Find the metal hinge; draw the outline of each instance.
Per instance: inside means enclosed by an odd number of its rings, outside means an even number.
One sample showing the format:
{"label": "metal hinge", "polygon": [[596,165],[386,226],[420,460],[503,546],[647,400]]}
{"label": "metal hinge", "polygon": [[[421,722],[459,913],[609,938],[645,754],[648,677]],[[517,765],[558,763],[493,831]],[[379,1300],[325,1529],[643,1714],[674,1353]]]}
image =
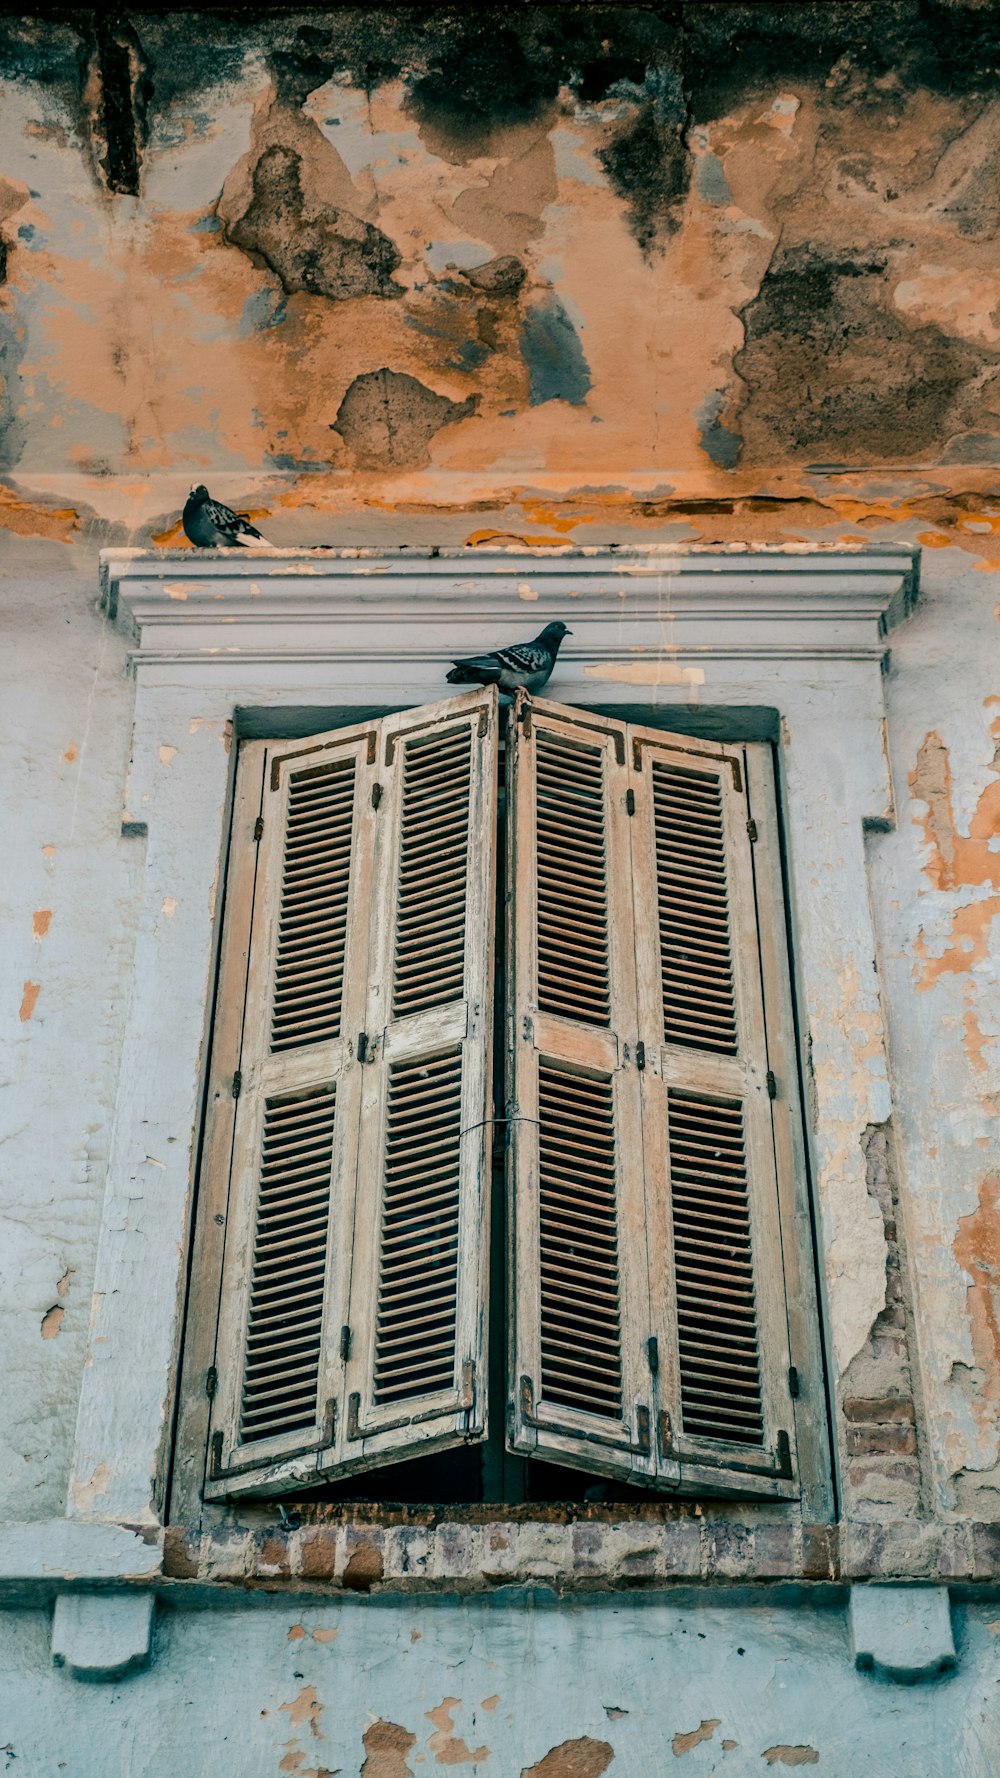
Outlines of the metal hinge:
{"label": "metal hinge", "polygon": [[206,1373],[205,1386],[207,1398],[214,1399],[216,1393],[218,1381],[218,1376],[217,1367],[213,1364],[208,1369]]}
{"label": "metal hinge", "polygon": [[650,1337],[646,1343],[648,1365],[651,1374],[656,1375],[659,1370],[659,1359],[658,1338]]}
{"label": "metal hinge", "polygon": [[380,783],[375,783],[372,788],[371,801],[371,805],[373,809],[378,809],[382,796],[382,787]]}
{"label": "metal hinge", "polygon": [[359,1063],[364,1063],[368,1056],[369,1042],[366,1032],[361,1032],[358,1037],[356,1048],[357,1059]]}
{"label": "metal hinge", "polygon": [[772,1101],[776,1099],[777,1095],[777,1085],[775,1076],[772,1070],[768,1069],[765,1075],[765,1082],[768,1095]]}
{"label": "metal hinge", "polygon": [[790,1396],[794,1399],[798,1398],[800,1394],[800,1384],[798,1372],[796,1366],[789,1366],[788,1371],[788,1387]]}
{"label": "metal hinge", "polygon": [[637,1070],[641,1071],[645,1069],[646,1065],[646,1054],[644,1040],[638,1040],[635,1049],[635,1058]]}
{"label": "metal hinge", "polygon": [[233,1075],[231,1087],[231,1093],[234,1100],[239,1098],[242,1086],[242,1073],[238,1069]]}
{"label": "metal hinge", "polygon": [[264,820],[262,816],[258,816],[255,822],[253,832],[253,837],[255,841],[259,841],[262,837],[264,832]]}
{"label": "metal hinge", "polygon": [[634,790],[629,788],[626,793],[626,811],[629,816],[634,816],[636,807]]}
{"label": "metal hinge", "polygon": [[352,1339],[352,1331],[349,1325],[345,1325],[341,1327],[340,1342],[340,1355],[342,1362],[346,1363],[350,1358]]}
{"label": "metal hinge", "polygon": [[758,828],[755,820],[749,819],[746,824],[748,836],[752,844],[758,840]]}

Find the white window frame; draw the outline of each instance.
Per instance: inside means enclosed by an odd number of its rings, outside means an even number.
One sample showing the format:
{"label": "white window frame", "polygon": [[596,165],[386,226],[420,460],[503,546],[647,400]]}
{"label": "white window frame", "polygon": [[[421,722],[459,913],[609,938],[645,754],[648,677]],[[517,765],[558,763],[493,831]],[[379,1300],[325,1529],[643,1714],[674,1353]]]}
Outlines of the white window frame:
{"label": "white window frame", "polygon": [[[865,869],[865,830],[892,825],[892,793],[883,743],[886,633],[915,600],[918,552],[906,546],[800,547],[737,551],[693,546],[686,550],[640,547],[601,552],[274,552],[250,562],[240,553],[107,551],[101,561],[107,615],[131,628],[136,692],[131,767],[122,808],[123,835],[145,853],[132,991],[126,1022],[67,1512],[76,1523],[158,1528],[163,1518],[220,913],[220,887],[233,784],[234,734],[315,733],[346,715],[439,700],[447,660],[502,639],[531,636],[549,617],[567,617],[573,631],[548,694],[570,705],[776,708],[781,714],[780,777],[799,1017],[810,1040],[808,1131],[831,1388],[854,1356],[884,1301],[885,1236],[880,1213],[868,1194],[859,1131],[891,1115],[886,1038]],[[801,1215],[809,1215],[799,1131],[790,1129]],[[801,1508],[813,1520],[829,1513],[829,1492],[817,1480]]]}

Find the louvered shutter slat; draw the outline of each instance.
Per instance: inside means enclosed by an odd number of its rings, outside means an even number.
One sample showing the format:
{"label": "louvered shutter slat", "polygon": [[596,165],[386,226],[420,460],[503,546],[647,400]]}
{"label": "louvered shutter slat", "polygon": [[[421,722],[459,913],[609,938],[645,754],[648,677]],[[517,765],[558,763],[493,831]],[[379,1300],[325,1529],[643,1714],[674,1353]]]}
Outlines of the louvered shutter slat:
{"label": "louvered shutter slat", "polygon": [[388,721],[384,735],[371,987],[365,1019],[371,1059],[365,1064],[365,1127],[352,1272],[347,1464],[358,1469],[481,1436],[485,1433],[485,1290],[488,1243],[494,884],[497,734],[497,694],[484,691]]}
{"label": "louvered shutter slat", "polygon": [[634,1477],[650,1470],[650,1395],[635,1326],[649,1319],[638,1092],[634,1058],[635,996],[622,729],[548,704],[533,703],[514,726],[510,741],[510,897],[513,908],[512,1008],[510,1021],[511,1215],[514,1230],[513,1329],[513,1448],[577,1467]]}
{"label": "louvered shutter slat", "polygon": [[633,728],[628,743],[637,771],[632,839],[635,895],[652,917],[636,925],[639,1026],[649,1063],[642,1081],[644,1145],[652,1261],[652,1321],[665,1359],[656,1385],[664,1432],[659,1461],[678,1485],[694,1491],[710,1477],[785,1493],[794,1487],[794,1427],[787,1386],[788,1352],[774,1148],[766,1080],[768,1064],[745,765],[741,752]]}
{"label": "louvered shutter slat", "polygon": [[[371,834],[364,807],[371,730],[350,729],[309,743],[248,749],[239,772],[260,775],[262,836],[253,835],[253,909],[248,960],[216,1362],[219,1384],[213,1405],[209,1497],[301,1482],[336,1453],[338,1386],[330,1340],[343,1303],[357,1156],[359,1091],[350,1074],[346,1032],[360,1017],[366,985]],[[222,994],[240,987],[223,972]]]}

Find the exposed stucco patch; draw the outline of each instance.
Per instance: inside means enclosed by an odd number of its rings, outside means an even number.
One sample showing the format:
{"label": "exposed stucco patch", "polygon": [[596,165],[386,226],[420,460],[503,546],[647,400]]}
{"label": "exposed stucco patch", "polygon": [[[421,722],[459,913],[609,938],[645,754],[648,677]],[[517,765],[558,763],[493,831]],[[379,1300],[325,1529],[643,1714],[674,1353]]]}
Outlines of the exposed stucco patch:
{"label": "exposed stucco patch", "polygon": [[71,542],[80,524],[78,512],[72,507],[55,508],[20,497],[9,488],[0,486],[0,529],[26,536],[51,539],[65,543]]}
{"label": "exposed stucco patch", "polygon": [[400,1724],[380,1719],[370,1725],[363,1735],[366,1756],[361,1768],[361,1778],[413,1778],[412,1768],[407,1762],[407,1755],[416,1742],[416,1736]]}
{"label": "exposed stucco patch", "polygon": [[819,1763],[819,1752],[810,1746],[802,1744],[777,1744],[763,1751],[762,1756],[769,1765],[799,1766]]}
{"label": "exposed stucco patch", "polygon": [[438,1707],[425,1713],[428,1719],[435,1727],[435,1732],[429,1737],[428,1744],[435,1755],[436,1763],[444,1765],[477,1764],[490,1758],[490,1748],[483,1746],[471,1751],[465,1740],[455,1734],[452,1720],[454,1712],[460,1706],[460,1699],[447,1696]]}
{"label": "exposed stucco patch", "polygon": [[[976,1209],[960,1219],[953,1247],[955,1259],[971,1280],[965,1295],[973,1349],[981,1375],[979,1393],[992,1403],[1000,1398],[1000,1173],[991,1171],[980,1182]],[[988,1416],[995,1429],[995,1412]]]}
{"label": "exposed stucco patch", "polygon": [[409,374],[386,368],[356,376],[344,395],[331,429],[340,434],[358,466],[366,468],[411,468],[429,462],[429,444],[441,427],[466,418],[475,412],[480,399],[475,394],[459,402],[439,394]]}
{"label": "exposed stucco patch", "polygon": [[721,1719],[703,1719],[696,1729],[686,1732],[678,1732],[673,1736],[671,1744],[674,1755],[679,1757],[685,1754],[700,1743],[711,1739],[716,1729],[720,1725]]}
{"label": "exposed stucco patch", "polygon": [[614,1759],[614,1750],[610,1744],[586,1736],[565,1741],[552,1748],[540,1761],[521,1772],[521,1778],[600,1778]]}
{"label": "exposed stucco patch", "polygon": [[287,295],[300,293],[340,300],[364,296],[400,296],[403,290],[392,278],[402,259],[397,246],[379,229],[335,205],[313,208],[307,202],[302,188],[301,155],[276,143],[265,150],[252,173],[253,198],[245,213],[226,228],[226,239],[269,267],[278,277]]}
{"label": "exposed stucco patch", "polygon": [[744,308],[745,344],[732,361],[748,392],[740,420],[745,460],[759,462],[824,455],[859,463],[907,459],[938,449],[977,411],[977,379],[994,357],[929,325],[908,325],[891,306],[890,258],[885,251],[850,252],[818,243],[800,243],[778,254],[768,268],[758,292]]}
{"label": "exposed stucco patch", "polygon": [[22,999],[19,1011],[19,1018],[22,1023],[29,1021],[32,1017],[39,997],[41,983],[28,980],[23,983]]}
{"label": "exposed stucco patch", "polygon": [[[1000,829],[1000,716],[992,721],[989,732],[994,748],[990,778],[978,797],[965,834],[958,831],[954,810],[953,779],[949,753],[938,732],[928,732],[919,750],[916,765],[908,780],[915,800],[924,804],[925,814],[919,819],[929,851],[923,868],[933,890],[958,891],[983,887],[1000,891],[1000,855],[993,843]],[[922,966],[916,983],[919,989],[931,988],[945,973],[965,973],[989,954],[992,922],[1000,913],[1000,893],[968,900],[948,912],[942,950],[932,955],[923,931],[917,935],[915,950]]]}
{"label": "exposed stucco patch", "polygon": [[323,1706],[318,1697],[314,1686],[309,1685],[304,1687],[294,1700],[280,1704],[280,1709],[288,1714],[290,1722],[297,1727],[307,1724],[312,1736],[318,1738],[321,1734],[320,1722]]}
{"label": "exposed stucco patch", "polygon": [[48,1309],[41,1321],[41,1336],[43,1340],[52,1340],[58,1337],[65,1314],[65,1309],[60,1305],[54,1305]]}

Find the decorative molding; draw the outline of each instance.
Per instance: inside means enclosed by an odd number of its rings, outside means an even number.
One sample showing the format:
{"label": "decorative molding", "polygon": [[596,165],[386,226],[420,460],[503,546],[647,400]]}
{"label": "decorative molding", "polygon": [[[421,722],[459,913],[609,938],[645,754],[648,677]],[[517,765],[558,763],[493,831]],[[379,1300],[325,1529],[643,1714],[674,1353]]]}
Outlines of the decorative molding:
{"label": "decorative molding", "polygon": [[496,635],[497,624],[517,622],[532,630],[557,612],[573,619],[574,639],[563,648],[562,661],[585,672],[589,663],[639,662],[644,655],[685,659],[882,659],[887,632],[910,611],[917,595],[919,552],[908,546],[865,546],[851,552],[817,545],[765,550],[643,547],[473,553],[466,551],[112,551],[102,552],[102,597],[109,614],[129,624],[138,644],[132,658],[139,667],[229,655],[248,665],[267,661],[358,664],[440,661],[443,653],[482,645]]}

